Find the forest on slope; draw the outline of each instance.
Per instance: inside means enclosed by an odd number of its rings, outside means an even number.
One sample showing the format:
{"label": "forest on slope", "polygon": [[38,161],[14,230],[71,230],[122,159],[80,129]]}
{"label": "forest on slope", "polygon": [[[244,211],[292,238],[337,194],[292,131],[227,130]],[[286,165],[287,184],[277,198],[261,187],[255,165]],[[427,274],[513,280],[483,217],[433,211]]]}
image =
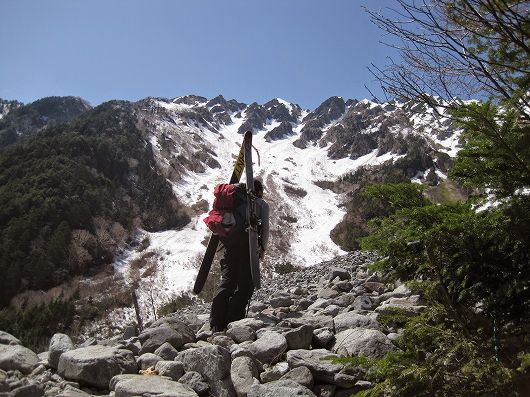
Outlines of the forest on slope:
{"label": "forest on slope", "polygon": [[[26,116],[40,113],[33,105],[17,108],[17,113],[0,121],[0,132],[9,132],[2,136],[17,136],[9,144],[0,149],[0,202],[0,271],[3,276],[0,282],[0,306],[6,306],[14,295],[27,289],[46,289],[60,284],[75,275],[93,274],[110,262],[138,226],[153,231],[182,226],[188,222],[189,218],[184,208],[173,195],[171,187],[157,172],[150,144],[145,141],[136,125],[133,104],[122,101],[111,101],[87,111],[67,122],[63,120],[38,126]],[[22,116],[22,124],[32,134],[18,136],[12,133]],[[48,100],[42,99],[38,105],[41,109]],[[56,108],[53,103],[48,105],[51,110]],[[47,102],[57,102],[54,97]]]}

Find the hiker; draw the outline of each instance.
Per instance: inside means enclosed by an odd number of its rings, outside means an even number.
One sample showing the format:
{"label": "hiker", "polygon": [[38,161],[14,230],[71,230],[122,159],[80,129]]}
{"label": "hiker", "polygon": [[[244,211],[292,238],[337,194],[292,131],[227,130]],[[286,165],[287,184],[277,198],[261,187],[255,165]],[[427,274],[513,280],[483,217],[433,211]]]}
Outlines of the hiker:
{"label": "hiker", "polygon": [[[210,326],[213,332],[223,331],[228,323],[244,318],[246,309],[254,290],[251,272],[248,232],[244,230],[232,233],[229,238],[222,240],[225,249],[224,256],[220,261],[221,271],[221,280],[212,303],[210,319]],[[258,250],[260,259],[262,259],[268,246],[269,230],[269,205],[263,198],[263,184],[258,180],[254,178],[254,187],[256,198],[256,210],[259,223],[259,245]]]}

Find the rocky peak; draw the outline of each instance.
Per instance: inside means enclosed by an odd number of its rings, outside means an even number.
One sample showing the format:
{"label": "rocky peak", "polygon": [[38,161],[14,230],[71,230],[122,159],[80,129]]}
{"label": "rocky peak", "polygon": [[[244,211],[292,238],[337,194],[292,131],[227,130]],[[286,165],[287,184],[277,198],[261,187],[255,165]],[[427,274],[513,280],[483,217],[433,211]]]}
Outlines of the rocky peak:
{"label": "rocky peak", "polygon": [[343,98],[335,96],[329,98],[320,105],[312,112],[307,115],[302,122],[308,122],[311,120],[318,120],[319,124],[323,126],[330,123],[331,121],[336,120],[341,117],[344,113],[346,109],[346,104]]}
{"label": "rocky peak", "polygon": [[305,148],[309,143],[318,141],[323,136],[323,129],[329,124],[342,116],[346,110],[346,104],[342,97],[331,97],[322,103],[319,107],[309,114],[303,119],[304,127],[302,128],[300,138],[293,143],[296,147]]}
{"label": "rocky peak", "polygon": [[224,111],[228,111],[237,112],[242,110],[246,108],[246,104],[237,101],[233,99],[227,101],[222,95],[218,95],[218,96],[208,101],[206,105],[212,112]]}
{"label": "rocky peak", "polygon": [[294,123],[297,122],[299,116],[301,112],[301,108],[297,105],[289,105],[284,102],[277,99],[273,99],[262,106],[267,110],[267,115],[269,119],[278,121],[283,122],[285,121]]}
{"label": "rocky peak", "polygon": [[24,105],[23,104],[23,103],[13,100],[12,101],[6,100],[0,98],[0,119],[1,119],[5,116],[11,111]]}
{"label": "rocky peak", "polygon": [[66,96],[68,97],[49,97],[40,99],[27,105],[19,106],[15,105],[13,109],[4,117],[0,121],[0,146],[4,146],[13,143],[21,137],[28,137],[37,133],[45,127],[51,124],[67,123],[73,120],[82,114],[91,109],[90,103],[78,97]]}
{"label": "rocky peak", "polygon": [[194,105],[202,104],[208,102],[207,98],[201,96],[193,95],[188,95],[186,96],[178,97],[173,99],[172,102],[177,104]]}
{"label": "rocky peak", "polygon": [[275,128],[268,132],[265,136],[265,138],[267,142],[271,142],[276,140],[283,139],[294,134],[293,130],[292,125],[291,123],[286,121],[282,121],[279,126]]}
{"label": "rocky peak", "polygon": [[267,113],[264,107],[255,102],[248,106],[245,112],[246,119],[239,129],[238,132],[242,134],[248,130],[255,131],[263,129],[267,120]]}

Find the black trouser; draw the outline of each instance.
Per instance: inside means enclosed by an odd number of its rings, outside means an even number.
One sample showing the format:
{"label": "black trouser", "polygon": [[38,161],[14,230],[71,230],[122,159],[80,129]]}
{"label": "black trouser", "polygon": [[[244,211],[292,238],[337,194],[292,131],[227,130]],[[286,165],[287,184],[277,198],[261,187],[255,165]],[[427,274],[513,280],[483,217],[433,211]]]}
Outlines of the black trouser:
{"label": "black trouser", "polygon": [[241,233],[240,235],[231,237],[230,241],[225,244],[225,253],[223,258],[220,262],[221,266],[221,280],[212,303],[210,318],[210,325],[212,329],[220,330],[225,329],[228,323],[244,318],[247,305],[252,295],[254,288],[251,275],[248,237],[248,233]]}

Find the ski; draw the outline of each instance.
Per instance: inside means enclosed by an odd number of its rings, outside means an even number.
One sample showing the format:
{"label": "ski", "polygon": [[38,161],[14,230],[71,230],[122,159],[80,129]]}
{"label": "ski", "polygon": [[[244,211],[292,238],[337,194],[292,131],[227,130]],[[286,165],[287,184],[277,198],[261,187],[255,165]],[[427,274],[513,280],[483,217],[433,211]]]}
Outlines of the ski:
{"label": "ski", "polygon": [[[205,253],[194,284],[193,293],[198,294],[201,292],[205,284],[215,256],[219,242],[219,236],[212,233],[210,236]],[[244,141],[240,149],[229,183],[231,184],[238,183],[245,167],[245,146]]]}
{"label": "ski", "polygon": [[254,183],[252,161],[252,131],[247,131],[244,136],[244,154],[246,178],[247,198],[247,219],[249,239],[250,262],[252,279],[255,288],[259,289],[261,285],[260,280],[260,275],[258,251],[258,222],[256,210],[256,197],[254,189]]}

